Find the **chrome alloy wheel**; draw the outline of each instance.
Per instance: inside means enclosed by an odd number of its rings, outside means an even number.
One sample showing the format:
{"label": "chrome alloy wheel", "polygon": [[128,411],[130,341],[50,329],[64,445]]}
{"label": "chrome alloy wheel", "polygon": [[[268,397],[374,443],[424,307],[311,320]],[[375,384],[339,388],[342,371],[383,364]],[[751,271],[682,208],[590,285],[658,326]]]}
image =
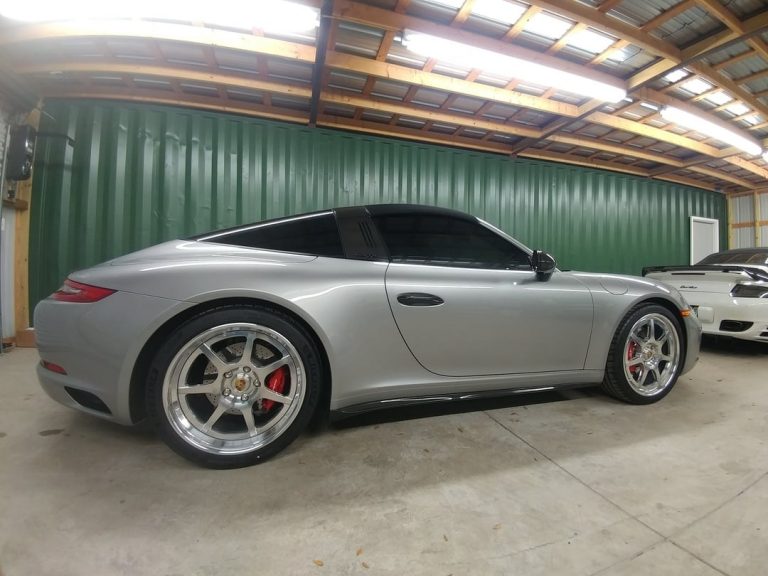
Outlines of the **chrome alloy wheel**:
{"label": "chrome alloy wheel", "polygon": [[677,331],[671,320],[660,313],[649,313],[638,319],[631,328],[624,349],[624,373],[631,388],[640,395],[650,397],[661,393],[674,381],[680,360],[680,343]]}
{"label": "chrome alloy wheel", "polygon": [[185,344],[172,360],[164,378],[162,396],[164,410],[170,424],[184,441],[208,453],[219,455],[235,455],[254,451],[272,442],[290,426],[300,411],[306,391],[305,372],[299,353],[285,337],[272,329],[255,324],[233,323],[212,327]]}

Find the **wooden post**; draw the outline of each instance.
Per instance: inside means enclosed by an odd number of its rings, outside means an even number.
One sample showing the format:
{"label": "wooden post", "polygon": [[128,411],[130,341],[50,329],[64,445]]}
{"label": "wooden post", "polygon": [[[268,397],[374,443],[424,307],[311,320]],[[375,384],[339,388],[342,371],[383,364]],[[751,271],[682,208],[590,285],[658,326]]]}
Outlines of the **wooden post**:
{"label": "wooden post", "polygon": [[[31,209],[17,211],[15,221],[15,257],[14,266],[15,290],[14,295],[16,343],[18,347],[34,347],[34,332],[30,328],[29,297],[29,251],[30,219]],[[16,190],[17,201],[31,207],[32,195],[32,179],[34,175],[33,169],[32,178],[18,183]],[[27,115],[25,122],[38,130],[40,119],[40,109],[42,104],[38,102],[38,106]]]}

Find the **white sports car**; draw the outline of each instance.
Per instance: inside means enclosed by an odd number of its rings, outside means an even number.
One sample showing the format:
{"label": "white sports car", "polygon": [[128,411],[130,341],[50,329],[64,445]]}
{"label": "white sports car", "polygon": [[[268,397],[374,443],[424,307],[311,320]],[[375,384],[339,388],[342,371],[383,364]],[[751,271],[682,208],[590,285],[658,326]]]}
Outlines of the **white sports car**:
{"label": "white sports car", "polygon": [[643,275],[661,281],[678,289],[697,313],[705,334],[723,335],[741,339],[768,342],[768,247],[729,250],[709,255],[697,264],[690,266],[659,266],[644,268]]}

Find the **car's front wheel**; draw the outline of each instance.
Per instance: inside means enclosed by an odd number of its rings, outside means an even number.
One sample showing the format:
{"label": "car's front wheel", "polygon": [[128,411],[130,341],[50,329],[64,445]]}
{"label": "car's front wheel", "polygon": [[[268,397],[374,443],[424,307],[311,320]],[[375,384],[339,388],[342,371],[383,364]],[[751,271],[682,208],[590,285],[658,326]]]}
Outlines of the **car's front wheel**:
{"label": "car's front wheel", "polygon": [[628,312],[617,329],[611,345],[606,365],[606,372],[602,386],[607,393],[621,400],[635,404],[649,404],[659,400],[669,393],[676,382],[682,368],[683,352],[683,336],[680,322],[667,308],[654,304],[641,304]]}
{"label": "car's front wheel", "polygon": [[147,394],[148,412],[164,441],[180,455],[205,466],[221,468],[240,467],[258,463],[280,451],[293,441],[306,426],[318,402],[322,373],[318,352],[312,340],[301,326],[289,316],[277,310],[261,307],[233,306],[209,310],[183,323],[159,349],[150,367]]}

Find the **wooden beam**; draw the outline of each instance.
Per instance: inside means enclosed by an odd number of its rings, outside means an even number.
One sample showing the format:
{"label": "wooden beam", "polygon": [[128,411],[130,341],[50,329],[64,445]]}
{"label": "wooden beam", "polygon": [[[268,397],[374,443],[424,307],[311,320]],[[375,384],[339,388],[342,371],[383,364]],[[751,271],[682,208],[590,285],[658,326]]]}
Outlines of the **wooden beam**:
{"label": "wooden beam", "polygon": [[370,109],[403,116],[409,116],[433,122],[441,122],[503,134],[536,138],[540,134],[539,130],[513,125],[479,119],[474,116],[440,112],[426,107],[417,107],[386,100],[367,98],[344,92],[326,90],[321,96],[322,100],[326,102]]}
{"label": "wooden beam", "polygon": [[474,33],[404,14],[397,14],[392,11],[348,0],[334,0],[334,17],[376,28],[401,32],[406,29],[450,39],[454,41],[544,65],[623,89],[625,85],[623,81],[609,74],[602,72],[552,56],[483,35]]}
{"label": "wooden beam", "polygon": [[503,154],[507,152],[508,147],[503,144],[476,139],[431,133],[425,133],[418,129],[399,127],[394,127],[388,124],[337,117],[329,115],[322,115],[318,121],[318,125],[331,128],[342,129],[404,139],[483,151]]}
{"label": "wooden beam", "polygon": [[630,24],[599,11],[599,10],[572,0],[530,0],[531,4],[578,22],[584,23],[598,30],[604,30],[619,38],[624,39],[652,54],[666,58],[681,58],[679,49],[672,43],[651,35]]}
{"label": "wooden beam", "polygon": [[605,142],[604,140],[563,134],[556,134],[548,137],[547,139],[555,142],[574,145],[579,147],[593,149],[603,152],[609,152],[619,155],[647,160],[678,168],[684,166],[684,162],[678,159],[650,152],[643,148],[639,147],[633,147]]}
{"label": "wooden beam", "polygon": [[103,89],[53,89],[44,87],[42,95],[46,98],[91,99],[99,99],[162,104],[237,114],[248,116],[274,119],[303,124],[308,124],[308,111],[304,112],[272,106],[270,107],[231,100],[223,102],[219,99],[192,95],[180,95],[170,92],[137,89],[131,92],[117,91],[113,88]]}
{"label": "wooden beam", "polygon": [[595,112],[585,118],[587,121],[647,137],[660,141],[665,142],[717,158],[719,157],[720,152],[717,148],[677,134],[634,121],[600,112]]}
{"label": "wooden beam", "polygon": [[275,82],[255,79],[242,76],[177,67],[122,63],[116,62],[73,61],[57,63],[29,65],[24,67],[19,73],[25,76],[40,75],[49,75],[56,73],[120,74],[125,75],[160,77],[234,87],[307,98],[312,97],[312,90],[310,86]]}
{"label": "wooden beam", "polygon": [[[14,325],[16,338],[30,327],[29,290],[29,247],[31,211],[27,210],[17,211],[15,218],[14,239]],[[26,202],[28,209],[32,203],[32,185],[34,177],[34,169],[32,177],[17,184],[16,191],[17,202]],[[41,102],[26,116],[24,123],[30,125],[36,129],[39,128],[41,112]]]}
{"label": "wooden beam", "polygon": [[703,57],[710,53],[723,48],[729,44],[761,33],[768,29],[768,11],[763,11],[753,17],[741,22],[741,33],[728,29],[709,36],[687,47],[681,51],[681,57],[683,61],[690,61],[694,59]]}
{"label": "wooden beam", "polygon": [[152,38],[158,40],[202,45],[262,54],[311,63],[315,61],[315,46],[291,42],[249,34],[230,32],[206,27],[135,20],[79,20],[66,22],[4,27],[0,40],[0,47],[51,40],[88,37],[111,37]]}
{"label": "wooden beam", "polygon": [[647,32],[656,29],[667,21],[675,17],[680,15],[694,6],[694,0],[683,0],[674,6],[659,14],[641,26],[640,29]]}
{"label": "wooden beam", "polygon": [[560,115],[577,116],[578,108],[574,105],[473,82],[402,66],[337,52],[328,52],[326,62],[328,67],[372,75],[413,85],[430,87],[448,92],[454,92],[473,97]]}
{"label": "wooden beam", "polygon": [[322,84],[323,74],[325,67],[325,60],[328,49],[329,35],[330,29],[332,25],[331,15],[332,9],[332,0],[324,0],[321,11],[319,28],[317,34],[317,43],[316,56],[313,68],[309,123],[310,128],[316,126],[319,109],[320,94],[323,88]]}

